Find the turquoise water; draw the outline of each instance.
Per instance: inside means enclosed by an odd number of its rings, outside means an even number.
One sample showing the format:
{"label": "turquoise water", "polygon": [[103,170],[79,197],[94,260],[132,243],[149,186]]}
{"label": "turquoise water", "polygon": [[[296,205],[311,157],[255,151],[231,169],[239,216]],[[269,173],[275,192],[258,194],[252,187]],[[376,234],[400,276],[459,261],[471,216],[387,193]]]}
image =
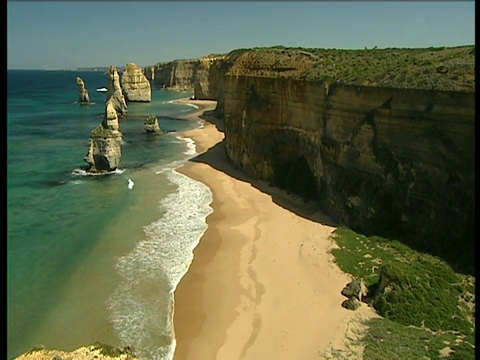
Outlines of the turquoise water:
{"label": "turquoise water", "polygon": [[[120,129],[124,136],[120,166],[116,173],[102,176],[85,176],[83,159],[88,149],[89,134],[102,120],[106,95],[94,89],[106,86],[106,75],[102,72],[40,71],[8,70],[7,169],[7,358],[12,359],[35,346],[71,350],[98,341],[117,346],[131,346],[140,357],[147,359],[172,359],[175,347],[174,330],[171,322],[173,293],[177,283],[187,270],[193,256],[192,252],[206,228],[205,218],[210,213],[211,193],[207,187],[176,172],[176,168],[196,153],[192,140],[180,138],[178,132],[199,126],[198,122],[179,119],[196,109],[172,101],[192,94],[159,90],[152,91],[152,103],[129,103],[127,116],[120,119]],[[143,120],[152,113],[158,117],[161,129],[168,132],[160,136],[145,134]],[[76,84],[76,76],[82,77],[90,94],[92,105],[79,105]],[[131,190],[128,186],[129,178],[135,184]]]}

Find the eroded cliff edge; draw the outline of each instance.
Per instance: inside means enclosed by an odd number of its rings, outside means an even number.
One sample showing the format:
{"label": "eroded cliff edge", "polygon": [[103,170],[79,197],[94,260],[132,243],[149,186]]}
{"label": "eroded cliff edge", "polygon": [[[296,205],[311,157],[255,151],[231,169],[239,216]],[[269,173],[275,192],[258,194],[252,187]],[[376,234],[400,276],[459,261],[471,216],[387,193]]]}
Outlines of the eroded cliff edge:
{"label": "eroded cliff edge", "polygon": [[[310,199],[317,200],[330,215],[353,229],[365,234],[401,238],[418,249],[433,252],[454,261],[460,271],[473,271],[474,237],[474,171],[475,125],[474,56],[473,47],[430,51],[403,53],[392,58],[396,61],[409,61],[409,68],[384,69],[384,73],[367,73],[379,65],[371,57],[364,59],[357,57],[356,67],[366,70],[361,74],[350,74],[342,61],[330,63],[333,58],[297,49],[259,49],[237,52],[222,77],[215,81],[222,64],[218,62],[208,84],[218,101],[217,114],[223,114],[227,157],[237,166],[253,177],[265,180]],[[408,81],[412,73],[416,77]]]}

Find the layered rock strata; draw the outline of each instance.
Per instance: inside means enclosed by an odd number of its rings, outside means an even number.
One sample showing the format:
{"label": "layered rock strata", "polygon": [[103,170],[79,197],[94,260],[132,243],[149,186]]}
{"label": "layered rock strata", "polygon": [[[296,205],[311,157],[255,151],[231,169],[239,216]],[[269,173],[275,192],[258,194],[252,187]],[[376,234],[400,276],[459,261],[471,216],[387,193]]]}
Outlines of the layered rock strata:
{"label": "layered rock strata", "polygon": [[[218,94],[215,87],[219,77],[215,74],[213,69],[217,66],[222,67],[226,62],[221,62],[227,55],[216,55],[212,54],[198,59],[179,59],[168,62],[158,63],[153,66],[149,66],[144,68],[145,75],[155,86],[168,89],[177,90],[190,90],[195,89],[195,93],[200,95],[199,99],[211,99]],[[210,87],[210,77],[214,77]]]}
{"label": "layered rock strata", "polygon": [[201,64],[199,59],[181,59],[168,62],[158,63],[153,66],[145,68],[145,73],[148,79],[151,80],[154,85],[158,87],[176,90],[183,90],[192,89],[196,78],[197,67]]}
{"label": "layered rock strata", "polygon": [[331,84],[327,82],[231,75],[226,77],[225,92],[225,124],[227,156],[238,166],[254,177],[270,181],[306,197],[318,200],[326,211],[338,220],[365,234],[389,235],[402,234],[411,237],[423,249],[462,251],[465,255],[473,250],[474,203],[475,93],[466,93],[362,87]]}
{"label": "layered rock strata", "polygon": [[79,97],[79,100],[78,100],[80,104],[89,104],[90,100],[89,94],[87,90],[83,79],[79,77],[76,78],[76,79]]}
{"label": "layered rock strata", "polygon": [[128,102],[151,102],[151,87],[150,82],[145,75],[142,68],[133,63],[128,63],[121,77],[121,86],[125,97]]}
{"label": "layered rock strata", "polygon": [[[218,95],[218,106],[224,114],[226,153],[231,161],[254,178],[266,180],[308,199],[317,200],[328,213],[337,220],[366,235],[396,236],[405,239],[416,248],[465,259],[465,269],[473,264],[474,205],[475,93],[471,92],[390,88],[342,84],[330,79],[306,79],[298,75],[317,63],[306,58],[297,63],[271,58],[277,63],[277,67],[252,53],[240,55],[223,77],[223,97]],[[298,71],[298,64],[305,67]]]}
{"label": "layered rock strata", "polygon": [[227,156],[234,164],[255,178],[266,180],[308,199],[317,200],[328,213],[338,221],[366,235],[396,236],[419,249],[465,259],[465,269],[473,265],[474,223],[474,187],[475,47],[471,46],[415,49],[376,49],[354,50],[286,48],[280,46],[271,48],[239,49],[225,55],[209,56],[195,60],[177,60],[155,66],[155,82],[167,87],[194,83],[195,99],[217,100],[216,116],[224,118],[226,150]]}
{"label": "layered rock strata", "polygon": [[110,66],[109,71],[107,74],[107,88],[108,90],[107,95],[107,99],[111,99],[114,108],[119,116],[124,116],[127,112],[127,106],[120,82],[120,74],[115,66]]}
{"label": "layered rock strata", "polygon": [[101,124],[92,131],[90,135],[88,150],[87,154],[83,160],[90,165],[86,172],[95,173],[101,173],[110,172],[116,170],[119,166],[122,154],[121,144],[122,146],[123,135],[120,131],[119,122],[119,116],[123,115],[127,112],[127,108],[120,85],[118,70],[112,65],[108,73],[108,96],[105,105],[105,113]]}
{"label": "layered rock strata", "polygon": [[122,151],[121,147],[123,136],[119,129],[118,115],[115,109],[113,99],[111,98],[106,102],[105,111],[105,115],[101,124],[91,132],[89,144],[88,152],[84,159],[90,166],[90,167],[87,171],[91,173],[96,173],[111,172],[118,168],[121,159]]}

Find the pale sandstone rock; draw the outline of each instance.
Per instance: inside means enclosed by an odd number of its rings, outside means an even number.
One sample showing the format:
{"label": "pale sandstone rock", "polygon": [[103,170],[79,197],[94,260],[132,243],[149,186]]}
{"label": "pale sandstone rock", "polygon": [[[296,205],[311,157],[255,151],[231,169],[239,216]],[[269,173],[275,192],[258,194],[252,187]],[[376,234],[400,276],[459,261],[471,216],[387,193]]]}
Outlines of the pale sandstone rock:
{"label": "pale sandstone rock", "polygon": [[82,104],[89,104],[90,100],[88,90],[87,90],[83,79],[79,77],[77,77],[76,82],[77,80],[77,85],[79,97],[79,103]]}
{"label": "pale sandstone rock", "polygon": [[115,349],[115,355],[111,354],[107,354],[101,345],[92,345],[90,346],[81,347],[72,351],[64,351],[52,349],[45,349],[41,347],[25,353],[16,358],[15,360],[53,360],[94,360],[134,360],[138,359],[129,348],[121,349]]}
{"label": "pale sandstone rock", "polygon": [[133,63],[128,63],[122,75],[121,82],[122,89],[127,101],[134,102],[151,102],[151,86],[149,81],[145,75],[142,68]]}
{"label": "pale sandstone rock", "polygon": [[122,151],[121,147],[123,135],[119,130],[118,116],[114,107],[112,97],[106,103],[105,115],[101,125],[92,131],[89,142],[89,148],[87,154],[84,159],[90,166],[88,172],[96,173],[103,172],[109,172],[118,168],[121,159]]}
{"label": "pale sandstone rock", "polygon": [[107,75],[107,86],[108,90],[107,95],[107,99],[111,99],[114,107],[117,113],[121,116],[125,115],[127,112],[127,105],[122,90],[120,83],[120,76],[118,71],[115,66],[111,66]]}

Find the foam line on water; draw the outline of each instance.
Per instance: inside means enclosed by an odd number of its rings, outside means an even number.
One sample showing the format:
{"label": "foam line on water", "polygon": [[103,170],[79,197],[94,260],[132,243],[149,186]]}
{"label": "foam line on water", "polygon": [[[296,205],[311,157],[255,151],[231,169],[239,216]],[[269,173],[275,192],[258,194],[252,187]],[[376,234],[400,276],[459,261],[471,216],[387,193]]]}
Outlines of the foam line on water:
{"label": "foam line on water", "polygon": [[[132,252],[118,259],[117,270],[122,278],[122,282],[108,301],[108,306],[111,311],[111,321],[115,330],[124,346],[132,346],[138,356],[143,359],[173,360],[176,344],[173,326],[173,314],[174,292],[181,279],[186,273],[193,259],[193,252],[207,228],[206,218],[213,210],[210,206],[213,199],[211,190],[204,184],[179,173],[175,169],[182,165],[187,159],[169,164],[155,173],[165,175],[169,181],[177,186],[177,191],[171,193],[161,200],[159,206],[165,211],[162,217],[143,228],[144,238],[136,244]],[[192,154],[194,147],[194,140],[177,137],[187,143],[188,154]],[[159,314],[165,314],[162,318]]]}

